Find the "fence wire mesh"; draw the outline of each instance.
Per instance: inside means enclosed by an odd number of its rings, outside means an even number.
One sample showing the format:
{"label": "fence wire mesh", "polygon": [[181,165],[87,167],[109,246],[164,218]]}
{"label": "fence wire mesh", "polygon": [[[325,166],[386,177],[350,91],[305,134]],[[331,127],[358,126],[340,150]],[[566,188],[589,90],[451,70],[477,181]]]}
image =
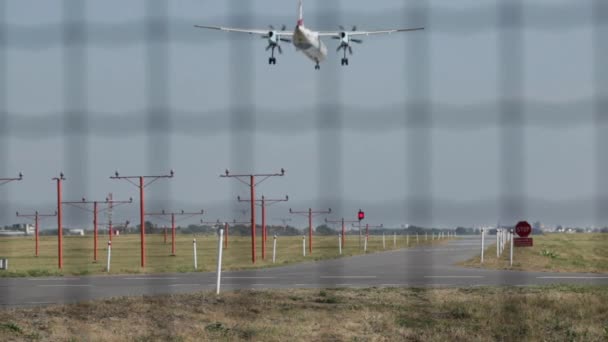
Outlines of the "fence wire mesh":
{"label": "fence wire mesh", "polygon": [[[230,201],[217,194],[218,188],[209,193],[195,180],[204,177],[229,186],[217,177],[226,168],[242,171],[275,171],[287,156],[303,170],[286,170],[298,188],[286,180],[268,188],[280,194],[302,190],[304,196],[293,193],[294,207],[332,208],[340,217],[362,207],[395,227],[405,223],[431,227],[514,222],[525,217],[545,217],[557,224],[561,220],[602,227],[608,224],[608,156],[603,149],[608,145],[608,2],[601,0],[524,2],[520,0],[489,1],[459,6],[440,1],[391,1],[385,6],[343,1],[310,1],[306,13],[309,24],[328,30],[346,22],[368,28],[387,26],[425,26],[424,33],[381,39],[382,49],[364,53],[365,66],[340,69],[333,61],[316,74],[288,80],[273,71],[259,68],[263,40],[197,31],[192,25],[203,22],[240,27],[277,25],[291,19],[280,1],[271,2],[277,10],[265,11],[262,2],[245,1],[172,3],[160,0],[148,0],[127,5],[117,1],[65,1],[43,6],[50,14],[40,13],[36,2],[0,1],[0,176],[18,173],[21,164],[38,166],[36,172],[24,170],[26,178],[33,174],[51,178],[63,170],[68,178],[65,198],[112,192],[128,197],[133,191],[116,189],[113,184],[95,185],[98,180],[108,178],[115,168],[128,167],[136,172],[160,172],[174,167],[187,185],[159,182],[150,192],[150,210],[201,207],[195,196],[180,198],[186,190],[198,193],[211,215],[240,218],[241,206],[231,199],[245,190],[240,183],[230,183]],[[579,195],[552,198],[533,186],[545,144],[534,136],[548,133],[551,140],[563,135],[579,140],[557,146],[575,145],[550,165],[567,165],[571,183],[585,183],[584,178],[594,178]],[[22,207],[52,208],[52,184],[35,180],[34,187],[25,183],[0,188],[0,223],[14,223],[13,212]],[[560,66],[566,77],[532,82],[528,76],[541,61],[568,61],[560,55],[543,54],[534,44],[563,35],[567,53],[573,60]],[[471,95],[461,101],[449,98],[438,74],[463,67],[470,69],[469,79],[450,80],[466,90],[481,78],[495,80],[495,96]],[[467,181],[475,196],[448,197],[440,190],[446,181],[458,183],[459,178],[439,169],[451,164],[473,163],[468,172],[494,174],[485,182]],[[384,84],[366,85],[363,77],[352,76],[364,68],[391,68],[399,75]],[[496,42],[495,51],[480,50],[458,55],[459,43],[482,36]],[[459,148],[474,147],[457,139],[476,134],[479,145],[497,145],[496,151],[486,149],[459,162]],[[379,178],[394,185],[390,198],[351,189],[371,187]],[[374,89],[383,100],[382,90],[393,94],[391,101],[364,106],[355,98]],[[279,57],[289,68],[312,69],[312,65],[286,61],[301,58],[290,51]],[[591,163],[572,168],[575,153],[594,150]],[[87,214],[74,211],[65,216],[69,225],[88,223]],[[567,51],[567,44],[577,37],[587,41],[588,51]],[[449,44],[458,60],[437,55],[437,44]],[[112,88],[123,82],[137,85],[131,94],[119,94]],[[128,8],[125,20],[106,20],[105,15]],[[474,188],[485,186],[495,180],[496,197]],[[393,53],[402,58],[398,67],[383,66]],[[383,139],[383,146],[364,148],[371,138]],[[480,73],[494,74],[478,76],[465,58],[480,64]],[[202,12],[200,20],[186,14],[180,7]],[[367,173],[348,178],[345,174],[362,167]],[[121,55],[138,56],[137,63],[121,61]],[[438,148],[449,148],[453,139],[454,150],[437,154]],[[566,84],[581,69],[577,84]],[[28,104],[38,102],[53,104],[43,108]],[[216,94],[208,92],[216,85],[224,88]],[[295,142],[284,149],[279,146],[292,138]],[[88,290],[82,287],[77,297],[85,298]],[[111,61],[102,63],[97,55],[101,53]],[[285,88],[292,88],[291,98],[285,97]],[[314,95],[306,99],[298,98],[301,93]],[[41,74],[20,76],[28,70]],[[191,84],[201,84],[201,89],[190,89]],[[381,163],[365,166],[369,159]],[[129,96],[142,100],[129,103]],[[363,44],[352,58],[356,61]],[[381,159],[369,154],[391,156]],[[98,95],[109,90],[112,96]]]}

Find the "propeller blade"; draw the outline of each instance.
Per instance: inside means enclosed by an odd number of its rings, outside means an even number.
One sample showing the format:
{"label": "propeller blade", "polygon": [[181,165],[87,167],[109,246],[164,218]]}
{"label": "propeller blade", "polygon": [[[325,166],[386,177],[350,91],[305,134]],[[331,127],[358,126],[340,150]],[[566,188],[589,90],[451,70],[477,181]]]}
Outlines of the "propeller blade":
{"label": "propeller blade", "polygon": [[282,54],[282,49],[280,45],[277,45],[277,47],[279,54]]}
{"label": "propeller blade", "polygon": [[355,24],[352,28],[352,31],[357,31],[357,27]]}
{"label": "propeller blade", "polygon": [[340,30],[345,31],[345,30],[344,26],[340,25],[339,26]]}
{"label": "propeller blade", "polygon": [[272,45],[268,45],[266,48],[266,51],[270,50],[272,47]]}
{"label": "propeller blade", "polygon": [[285,38],[281,38],[279,39],[283,42],[291,43],[292,41],[291,39]]}
{"label": "propeller blade", "polygon": [[282,31],[284,31],[288,28],[287,27],[284,23],[281,28]]}
{"label": "propeller blade", "polygon": [[353,54],[353,50],[351,46],[348,47],[349,53],[351,56]]}
{"label": "propeller blade", "polygon": [[263,39],[267,39],[270,37],[268,35],[264,35],[260,37]]}
{"label": "propeller blade", "polygon": [[359,44],[363,43],[363,40],[359,39],[350,39],[351,41]]}
{"label": "propeller blade", "polygon": [[341,38],[337,36],[332,36],[331,38],[336,40],[340,40]]}
{"label": "propeller blade", "polygon": [[269,27],[271,30],[275,30],[274,26],[273,25],[269,25]]}
{"label": "propeller blade", "polygon": [[336,52],[338,52],[344,47],[342,45],[338,46],[338,48],[336,50]]}

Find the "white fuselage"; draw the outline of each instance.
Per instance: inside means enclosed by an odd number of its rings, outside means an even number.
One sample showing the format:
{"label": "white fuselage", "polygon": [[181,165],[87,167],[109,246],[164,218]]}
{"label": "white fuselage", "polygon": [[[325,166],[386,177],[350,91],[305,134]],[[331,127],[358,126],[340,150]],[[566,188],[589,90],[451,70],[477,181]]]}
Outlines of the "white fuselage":
{"label": "white fuselage", "polygon": [[313,61],[318,64],[325,60],[327,56],[327,48],[320,38],[317,33],[308,29],[302,25],[297,25],[294,31],[293,39],[293,43],[297,50],[303,53]]}

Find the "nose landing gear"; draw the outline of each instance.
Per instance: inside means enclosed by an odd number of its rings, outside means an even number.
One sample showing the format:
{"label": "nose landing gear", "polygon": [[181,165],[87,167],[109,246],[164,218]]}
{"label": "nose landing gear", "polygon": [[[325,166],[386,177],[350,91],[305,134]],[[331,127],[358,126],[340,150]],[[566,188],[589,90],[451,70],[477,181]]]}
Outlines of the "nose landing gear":
{"label": "nose landing gear", "polygon": [[271,65],[276,65],[276,62],[277,60],[274,55],[275,49],[279,49],[279,53],[281,53],[281,49],[279,45],[275,44],[272,44],[268,46],[267,50],[270,49],[271,49],[271,56],[269,57],[268,64]]}

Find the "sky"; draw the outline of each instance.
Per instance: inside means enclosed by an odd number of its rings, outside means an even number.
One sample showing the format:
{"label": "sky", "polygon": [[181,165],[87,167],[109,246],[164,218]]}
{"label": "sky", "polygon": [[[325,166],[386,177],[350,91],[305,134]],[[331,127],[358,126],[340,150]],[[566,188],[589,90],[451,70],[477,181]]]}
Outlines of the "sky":
{"label": "sky", "polygon": [[[526,219],[551,224],[606,225],[596,211],[596,198],[600,196],[597,153],[598,138],[593,109],[598,73],[594,68],[594,49],[591,1],[523,1],[522,23],[516,30],[500,29],[499,21],[510,23],[510,15],[498,16],[505,1],[362,1],[304,1],[305,24],[313,29],[336,30],[339,25],[357,25],[360,30],[425,26],[422,32],[364,38],[364,44],[355,46],[349,67],[340,67],[336,41],[325,39],[330,55],[317,73],[312,62],[286,43],[275,67],[267,65],[266,41],[257,37],[194,29],[194,24],[265,28],[270,24],[292,28],[296,19],[296,1],[275,0],[235,1],[83,1],[78,3],[57,1],[7,0],[0,5],[0,21],[4,21],[6,49],[0,50],[0,112],[9,113],[0,130],[0,174],[7,176],[23,172],[26,180],[0,187],[0,224],[14,223],[14,211],[52,211],[56,194],[51,178],[64,171],[67,179],[64,186],[66,199],[103,199],[111,191],[115,198],[137,197],[137,188],[109,178],[117,168],[124,175],[163,174],[174,168],[177,177],[146,187],[149,210],[206,210],[208,220],[244,219],[235,197],[248,195],[247,186],[218,176],[227,168],[236,173],[273,173],[285,167],[286,177],[265,181],[257,191],[267,197],[290,196],[290,202],[272,207],[271,220],[289,217],[288,209],[332,208],[334,217],[354,217],[359,208],[366,209],[370,223],[389,225],[413,224],[449,227],[506,223]],[[513,132],[501,119],[501,101],[514,95],[522,107],[523,118]],[[86,43],[64,47],[65,22],[84,22]],[[145,29],[148,17],[167,18],[167,38]],[[66,224],[90,224],[88,215],[67,208]],[[503,199],[513,191],[522,208],[511,210]],[[136,205],[116,214],[135,221]]]}

